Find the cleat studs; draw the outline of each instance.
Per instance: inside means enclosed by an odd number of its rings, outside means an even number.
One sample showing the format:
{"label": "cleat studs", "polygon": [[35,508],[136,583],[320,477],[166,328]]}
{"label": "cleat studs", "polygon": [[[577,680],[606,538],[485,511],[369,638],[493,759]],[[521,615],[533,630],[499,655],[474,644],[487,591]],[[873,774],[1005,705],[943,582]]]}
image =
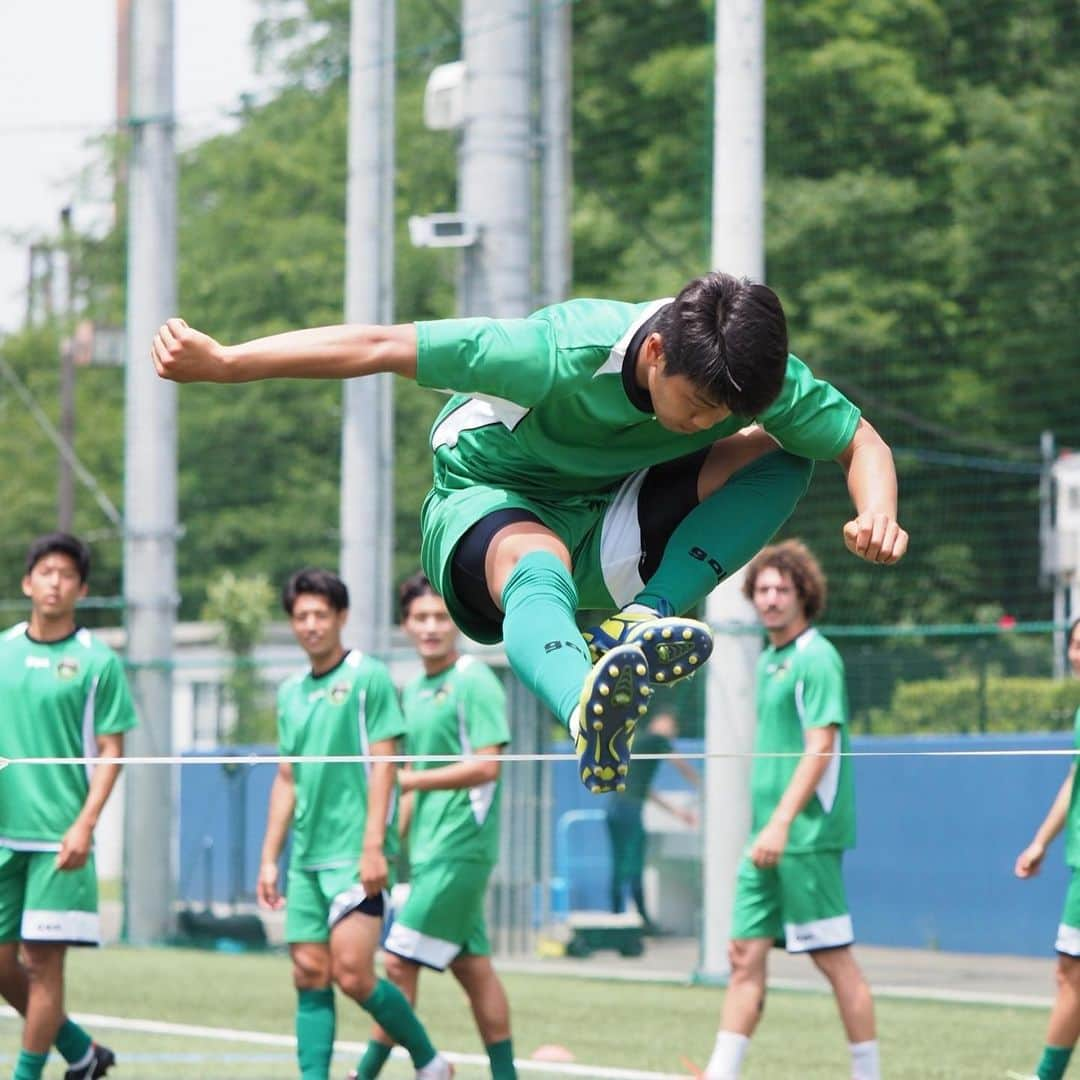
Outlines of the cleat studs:
{"label": "cleat studs", "polygon": [[626,789],[626,785],[623,783],[618,783],[615,788],[616,793],[623,793]]}
{"label": "cleat studs", "polygon": [[666,677],[664,671],[656,672],[655,679],[658,682],[664,682]]}
{"label": "cleat studs", "polygon": [[608,671],[609,676],[613,678],[617,678],[619,674],[619,669],[617,665],[613,664],[609,666]]}
{"label": "cleat studs", "polygon": [[626,776],[628,773],[628,766],[624,764],[620,764],[617,769],[618,774],[621,776]]}
{"label": "cleat studs", "polygon": [[599,716],[603,715],[603,705],[599,703],[595,703],[592,710],[595,716]]}
{"label": "cleat studs", "polygon": [[643,638],[646,641],[652,641],[655,636],[655,631],[649,630],[644,633]]}
{"label": "cleat studs", "polygon": [[648,672],[647,667],[643,664],[638,664],[635,668],[635,673],[639,676],[645,676]]}
{"label": "cleat studs", "polygon": [[673,674],[676,676],[681,676],[684,670],[681,665],[675,665],[673,669]]}
{"label": "cleat studs", "polygon": [[684,629],[682,636],[684,640],[691,640],[693,636],[693,631],[689,629]]}
{"label": "cleat studs", "polygon": [[610,692],[610,687],[604,683],[598,684],[598,689],[599,693],[603,696],[607,696]]}
{"label": "cleat studs", "polygon": [[673,632],[669,626],[662,631],[662,636],[666,639],[671,639]]}
{"label": "cleat studs", "polygon": [[698,664],[699,658],[697,654],[690,654],[688,658],[688,662],[692,665]]}
{"label": "cleat studs", "polygon": [[637,711],[638,715],[642,716],[646,715],[648,711],[648,707],[643,704],[638,706]]}

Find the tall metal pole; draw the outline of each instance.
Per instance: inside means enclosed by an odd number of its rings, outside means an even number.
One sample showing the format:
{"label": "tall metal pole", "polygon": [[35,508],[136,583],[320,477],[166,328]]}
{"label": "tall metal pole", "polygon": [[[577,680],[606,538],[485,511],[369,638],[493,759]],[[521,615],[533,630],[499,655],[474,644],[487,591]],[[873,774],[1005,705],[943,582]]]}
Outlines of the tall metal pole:
{"label": "tall metal pole", "polygon": [[[176,385],[157,378],[147,353],[156,328],[176,311],[176,169],[174,147],[174,16],[172,0],[139,0],[132,4],[132,113],[130,126],[125,447],[125,490],[124,586],[128,660],[133,666],[133,686],[140,724],[128,738],[128,749],[135,755],[166,755],[172,752],[172,642],[176,603],[177,465]],[[134,767],[126,775],[126,932],[130,942],[147,943],[162,940],[169,930],[175,875],[172,838],[173,802],[168,775],[153,767]]]}
{"label": "tall metal pole", "polygon": [[464,251],[460,296],[461,314],[515,317],[527,314],[534,304],[530,226],[532,195],[532,132],[530,66],[531,24],[529,0],[502,0],[497,6],[488,0],[463,0],[463,53],[466,66],[465,120],[460,169],[459,207],[466,218],[480,227],[479,242]]}
{"label": "tall metal pole", "polygon": [[[353,0],[351,7],[345,313],[347,322],[388,323],[393,319],[395,8],[394,0]],[[341,574],[351,593],[350,638],[363,650],[386,653],[392,616],[391,595],[393,536],[393,377],[389,374],[347,381],[344,388],[340,498]]]}
{"label": "tall metal pole", "polygon": [[[75,432],[75,377],[74,354],[75,302],[75,262],[70,207],[64,207],[60,214],[61,240],[64,257],[64,324],[60,354],[60,414],[59,433],[66,446],[73,449]],[[73,470],[68,455],[60,453],[58,464],[57,524],[61,531],[69,532],[73,531],[75,491]]]}
{"label": "tall metal pole", "polygon": [[572,279],[572,250],[570,220],[572,173],[570,138],[571,130],[572,21],[570,0],[556,0],[540,4],[539,22],[541,67],[540,105],[541,165],[541,230],[540,234],[541,262],[541,302],[546,305],[566,299],[570,291]]}
{"label": "tall metal pole", "polygon": [[[762,279],[764,271],[764,0],[718,0],[716,22],[712,260],[714,268]],[[736,869],[745,843],[750,819],[748,759],[709,757],[706,762],[705,789],[710,795],[705,806],[703,876],[705,913],[701,971],[703,977],[723,976],[728,970],[726,947],[731,917]],[[708,753],[746,753],[752,749],[754,725],[754,666],[760,650],[760,637],[748,630],[756,624],[753,609],[741,594],[744,573],[736,573],[710,596],[706,616],[717,631],[715,651],[708,667],[706,749]]]}

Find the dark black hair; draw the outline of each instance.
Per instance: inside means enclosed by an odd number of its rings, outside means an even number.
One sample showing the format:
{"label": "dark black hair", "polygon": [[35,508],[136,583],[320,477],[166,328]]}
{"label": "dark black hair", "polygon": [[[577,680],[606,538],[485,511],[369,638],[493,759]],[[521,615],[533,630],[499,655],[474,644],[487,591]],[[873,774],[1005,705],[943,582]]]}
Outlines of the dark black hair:
{"label": "dark black hair", "polygon": [[779,396],[786,372],[788,345],[786,321],[780,300],[768,286],[715,271],[689,282],[661,313],[656,328],[662,338],[666,374],[684,375],[714,403],[727,406],[735,416],[753,417],[764,411]]}
{"label": "dark black hair", "polygon": [[421,571],[414,574],[401,583],[398,590],[399,611],[401,620],[407,618],[412,602],[419,597],[425,595],[438,595],[435,589],[425,574]]}
{"label": "dark black hair", "polygon": [[40,536],[31,543],[26,556],[25,573],[29,575],[38,562],[49,554],[58,553],[69,556],[76,565],[81,583],[86,583],[89,574],[91,559],[89,548],[78,538],[68,533],[56,531]]}
{"label": "dark black hair", "polygon": [[293,573],[282,590],[282,602],[285,612],[291,616],[296,599],[300,594],[311,594],[325,597],[335,611],[340,612],[349,609],[349,597],[347,587],[337,575],[329,571],[315,568],[306,568]]}

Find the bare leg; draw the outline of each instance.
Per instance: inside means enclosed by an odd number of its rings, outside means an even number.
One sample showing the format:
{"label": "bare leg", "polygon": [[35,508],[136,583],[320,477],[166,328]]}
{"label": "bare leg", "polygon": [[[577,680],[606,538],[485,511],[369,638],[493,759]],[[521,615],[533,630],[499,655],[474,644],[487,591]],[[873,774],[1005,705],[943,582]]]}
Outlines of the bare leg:
{"label": "bare leg", "polygon": [[1080,1036],[1080,958],[1059,954],[1056,972],[1057,992],[1049,1021],[1046,1041],[1048,1045],[1059,1047],[1073,1047]]}
{"label": "bare leg", "polygon": [[772,939],[767,938],[736,939],[729,943],[729,957],[731,972],[722,1010],[721,1029],[750,1037],[754,1032],[763,1012],[765,997],[768,953],[773,944]]}
{"label": "bare leg", "polygon": [[869,986],[856,962],[850,947],[817,951],[811,954],[813,961],[830,982],[850,1044],[874,1040],[876,1036],[873,1000]]}
{"label": "bare leg", "polygon": [[28,981],[28,990],[23,1037],[23,1048],[33,1053],[44,1054],[48,1052],[56,1037],[64,1016],[63,999],[64,992],[63,977],[66,946],[62,944],[23,943],[24,963]]}
{"label": "bare leg", "polygon": [[467,994],[480,1036],[485,1045],[501,1042],[511,1038],[510,1011],[507,996],[489,957],[461,954],[451,963],[451,971]]}

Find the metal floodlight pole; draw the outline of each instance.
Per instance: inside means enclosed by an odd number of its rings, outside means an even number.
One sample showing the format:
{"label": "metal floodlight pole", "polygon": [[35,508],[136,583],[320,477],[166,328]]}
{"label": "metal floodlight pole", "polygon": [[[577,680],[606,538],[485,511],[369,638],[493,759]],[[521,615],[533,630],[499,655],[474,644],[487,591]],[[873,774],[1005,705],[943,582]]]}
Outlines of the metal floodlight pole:
{"label": "metal floodlight pole", "polygon": [[541,204],[540,223],[541,302],[546,305],[562,301],[568,297],[572,280],[572,247],[570,225],[570,207],[572,184],[572,169],[570,139],[571,123],[572,22],[570,0],[557,0],[540,4],[540,90]]}
{"label": "metal floodlight pole", "polygon": [[[172,0],[140,0],[132,5],[131,89],[126,377],[125,382],[124,581],[128,660],[135,666],[132,681],[140,725],[127,738],[133,755],[169,755],[172,751],[172,643],[176,604],[177,464],[176,386],[157,377],[147,354],[156,328],[176,311],[176,166],[174,144],[174,16]],[[125,777],[126,813],[126,934],[132,943],[161,941],[170,930],[175,874],[172,836],[173,802],[171,788],[156,769],[132,768]]]}
{"label": "metal floodlight pole", "polygon": [[[762,280],[764,273],[764,0],[718,0],[716,18],[712,240],[713,267]],[[729,968],[726,948],[732,908],[736,870],[749,827],[749,765],[746,759],[707,758],[704,789],[711,794],[705,803],[703,872],[704,910],[701,973],[705,978],[725,975]],[[751,751],[754,727],[754,666],[761,647],[758,634],[719,631],[708,670],[706,748],[710,754]],[[740,593],[744,574],[738,571],[709,597],[706,616],[711,625],[755,625],[754,610]]]}
{"label": "metal floodlight pole", "polygon": [[533,306],[531,223],[532,193],[532,120],[530,66],[532,26],[530,0],[504,0],[496,5],[487,0],[462,0],[463,50],[465,65],[465,118],[460,167],[459,209],[466,220],[478,226],[478,243],[464,249],[459,301],[461,315],[487,315],[504,318],[525,316]]}
{"label": "metal floodlight pole", "polygon": [[[393,0],[353,0],[351,7],[346,250],[345,318],[348,323],[390,323],[393,317],[395,6]],[[393,376],[385,374],[347,381],[344,388],[340,498],[340,570],[351,595],[350,637],[363,650],[386,654],[392,617],[391,603],[393,532]]]}

